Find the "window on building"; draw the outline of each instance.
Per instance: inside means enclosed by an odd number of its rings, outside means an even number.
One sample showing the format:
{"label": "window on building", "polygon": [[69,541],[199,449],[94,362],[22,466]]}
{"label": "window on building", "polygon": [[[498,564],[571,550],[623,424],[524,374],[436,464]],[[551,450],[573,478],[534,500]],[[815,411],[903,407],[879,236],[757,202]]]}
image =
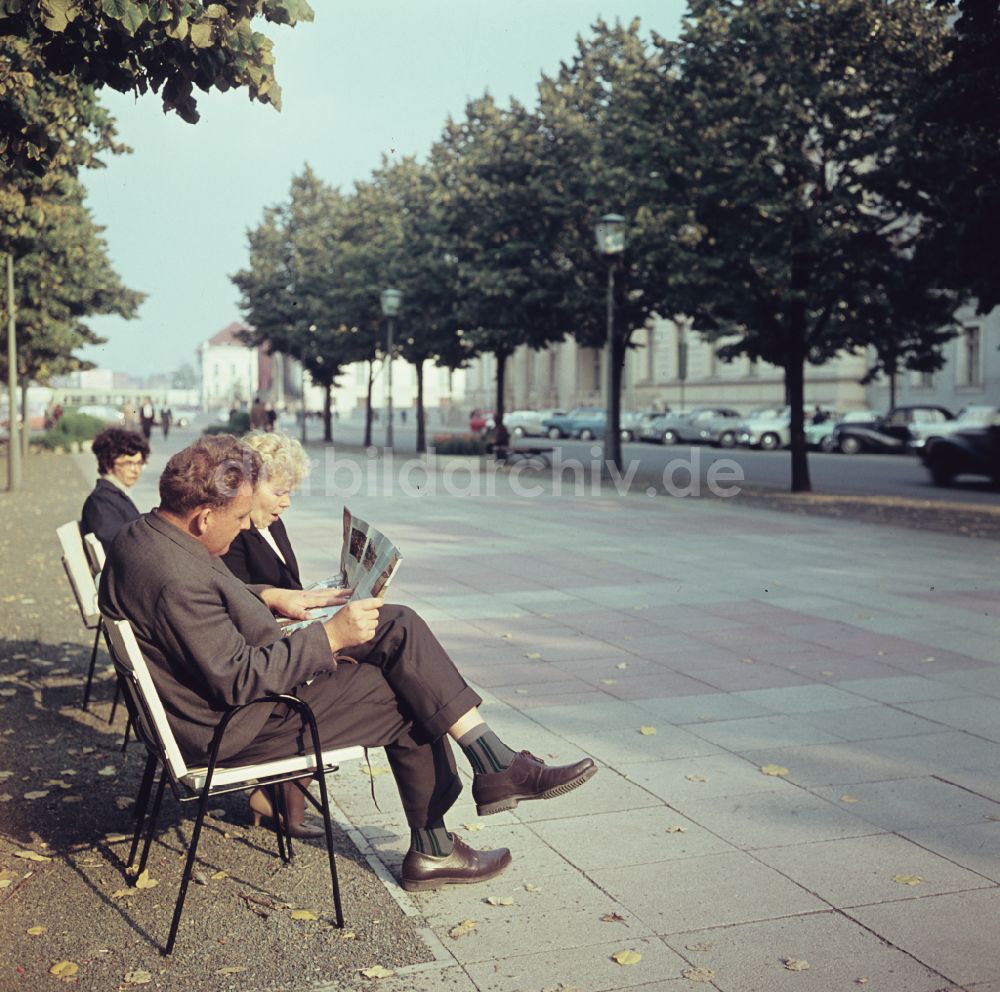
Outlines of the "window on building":
{"label": "window on building", "polygon": [[591,349],[592,355],[592,389],[596,391],[600,389],[601,379],[602,354],[600,349],[595,348]]}
{"label": "window on building", "polygon": [[650,382],[655,381],[655,332],[653,328],[647,328],[646,333],[646,361],[645,378]]}
{"label": "window on building", "polygon": [[745,376],[749,378],[756,378],[759,374],[759,367],[757,359],[747,357],[746,364]]}
{"label": "window on building", "polygon": [[966,327],[959,340],[960,355],[959,370],[959,385],[968,386],[978,386],[981,382],[981,328],[976,325]]}

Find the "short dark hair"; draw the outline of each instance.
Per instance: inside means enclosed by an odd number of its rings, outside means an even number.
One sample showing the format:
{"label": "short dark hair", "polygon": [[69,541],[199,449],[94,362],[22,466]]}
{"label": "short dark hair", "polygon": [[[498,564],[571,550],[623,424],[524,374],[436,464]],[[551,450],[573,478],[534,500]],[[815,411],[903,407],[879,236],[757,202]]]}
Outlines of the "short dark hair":
{"label": "short dark hair", "polygon": [[227,505],[235,499],[245,482],[255,489],[261,470],[261,457],[232,434],[203,437],[170,458],[159,480],[160,506],[166,511],[182,515],[200,507],[216,509]]}
{"label": "short dark hair", "polygon": [[92,442],[91,450],[97,459],[99,472],[104,475],[111,472],[117,459],[123,456],[131,456],[141,453],[144,464],[150,453],[149,445],[142,434],[119,427],[109,427],[97,435]]}

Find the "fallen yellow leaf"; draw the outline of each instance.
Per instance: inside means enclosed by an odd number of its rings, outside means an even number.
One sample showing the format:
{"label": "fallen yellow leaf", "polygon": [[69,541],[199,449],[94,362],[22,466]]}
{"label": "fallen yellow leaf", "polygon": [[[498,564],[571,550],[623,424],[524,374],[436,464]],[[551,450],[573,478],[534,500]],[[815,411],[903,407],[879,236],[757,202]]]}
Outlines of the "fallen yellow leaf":
{"label": "fallen yellow leaf", "polygon": [[893,881],[902,884],[910,886],[917,886],[925,881],[921,876],[910,874],[898,874],[893,877]]}
{"label": "fallen yellow leaf", "polygon": [[301,921],[315,921],[319,918],[313,911],[306,909],[298,909],[291,912],[291,919]]}
{"label": "fallen yellow leaf", "polygon": [[615,912],[611,912],[603,915],[601,918],[601,922],[626,922],[625,917]]}
{"label": "fallen yellow leaf", "polygon": [[700,952],[709,951],[713,945],[705,943],[694,943],[692,944],[685,945],[685,949],[691,951]]}
{"label": "fallen yellow leaf", "polygon": [[630,949],[623,949],[611,955],[611,959],[620,965],[624,966],[637,964],[642,959],[639,953]]}
{"label": "fallen yellow leaf", "polygon": [[62,960],[53,965],[49,970],[50,974],[59,979],[65,981],[73,980],[79,971],[79,967],[76,963],[66,960]]}
{"label": "fallen yellow leaf", "polygon": [[150,889],[157,886],[159,884],[158,880],[150,878],[149,875],[148,869],[144,869],[138,876],[135,883],[135,889]]}
{"label": "fallen yellow leaf", "polygon": [[783,777],[789,775],[789,769],[776,764],[767,764],[760,767],[760,770],[764,775],[778,777]]}
{"label": "fallen yellow leaf", "polygon": [[846,804],[855,804],[861,801],[858,797],[849,794],[845,794],[840,797],[840,801]]}
{"label": "fallen yellow leaf", "polygon": [[708,781],[708,777],[698,774],[690,774],[685,776],[687,780],[693,782],[704,783]]}
{"label": "fallen yellow leaf", "polygon": [[29,850],[18,850],[13,852],[13,856],[18,858],[35,862],[51,862],[51,858]]}
{"label": "fallen yellow leaf", "polygon": [[542,658],[542,654],[537,652],[530,652],[525,654],[525,658],[532,660],[538,660]]}
{"label": "fallen yellow leaf", "polygon": [[687,832],[687,828],[679,825],[673,825],[667,828],[667,833],[680,833]]}
{"label": "fallen yellow leaf", "polygon": [[681,976],[695,982],[709,982],[713,980],[714,976],[714,970],[704,967],[682,969]]}
{"label": "fallen yellow leaf", "polygon": [[227,966],[217,970],[215,974],[226,975],[231,975],[241,973],[248,969],[244,966]]}
{"label": "fallen yellow leaf", "polygon": [[391,969],[387,969],[380,965],[376,965],[359,971],[365,978],[386,978],[395,975],[395,971]]}
{"label": "fallen yellow leaf", "polygon": [[125,983],[129,985],[142,985],[151,983],[153,980],[153,976],[150,972],[143,970],[134,970],[126,973],[124,977]]}
{"label": "fallen yellow leaf", "polygon": [[626,662],[621,662],[616,664],[616,669],[623,670],[627,669],[628,665]]}
{"label": "fallen yellow leaf", "polygon": [[131,839],[130,835],[122,833],[110,833],[104,836],[104,841],[107,843],[115,843],[125,841]]}
{"label": "fallen yellow leaf", "polygon": [[390,773],[391,769],[387,766],[373,766],[370,768],[366,765],[361,765],[361,773],[373,777]]}
{"label": "fallen yellow leaf", "polygon": [[220,870],[209,876],[214,880],[219,880],[224,879],[229,877],[227,872],[224,870]]}
{"label": "fallen yellow leaf", "polygon": [[538,892],[542,891],[540,887],[533,883],[524,883],[524,887],[525,891],[530,892]]}
{"label": "fallen yellow leaf", "polygon": [[463,825],[463,829],[472,832],[482,831],[485,827],[481,824],[477,823],[467,823]]}
{"label": "fallen yellow leaf", "polygon": [[652,736],[657,734],[657,728],[654,726],[642,726],[640,729],[640,733],[644,736]]}
{"label": "fallen yellow leaf", "polygon": [[98,770],[97,775],[105,777],[109,777],[115,775],[117,771],[116,767],[113,765],[107,765]]}
{"label": "fallen yellow leaf", "polygon": [[33,926],[27,929],[26,934],[33,936],[38,936],[46,932],[46,927],[39,925]]}
{"label": "fallen yellow leaf", "polygon": [[507,896],[499,897],[495,896],[489,896],[484,901],[488,904],[495,907],[508,906],[512,906],[514,903],[513,897]]}
{"label": "fallen yellow leaf", "polygon": [[782,963],[785,968],[790,971],[802,971],[809,970],[810,966],[807,960],[794,959],[791,958],[787,959],[782,959]]}
{"label": "fallen yellow leaf", "polygon": [[49,793],[48,790],[36,790],[24,793],[23,798],[27,800],[34,800],[46,797]]}
{"label": "fallen yellow leaf", "polygon": [[471,932],[476,926],[476,921],[472,920],[465,920],[449,930],[448,935],[453,939],[457,939]]}
{"label": "fallen yellow leaf", "polygon": [[134,889],[130,888],[126,888],[122,889],[119,889],[110,894],[110,898],[116,901],[120,899],[133,896],[136,894]]}

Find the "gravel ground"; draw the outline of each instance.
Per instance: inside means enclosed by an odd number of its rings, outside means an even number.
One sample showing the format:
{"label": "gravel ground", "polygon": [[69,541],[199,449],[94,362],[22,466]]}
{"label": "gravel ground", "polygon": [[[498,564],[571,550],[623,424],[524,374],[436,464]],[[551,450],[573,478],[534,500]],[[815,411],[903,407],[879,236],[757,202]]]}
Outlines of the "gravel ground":
{"label": "gravel ground", "polygon": [[[64,979],[82,989],[106,991],[139,987],[205,992],[303,989],[345,980],[358,989],[371,985],[358,970],[379,964],[391,969],[432,959],[414,926],[423,921],[405,916],[344,834],[337,833],[337,850],[347,929],[335,929],[326,852],[320,842],[295,842],[296,860],[283,866],[270,831],[250,826],[243,794],[220,797],[201,837],[197,881],[189,890],[176,948],[169,958],[158,953],[168,931],[190,825],[171,796],[165,797],[158,837],[150,853],[149,876],[159,884],[142,890],[128,887],[122,870],[134,824],[130,813],[145,761],[145,751],[135,742],[122,754],[123,712],[108,726],[114,682],[102,647],[90,715],[79,709],[93,635],[84,630],[62,569],[55,527],[77,517],[88,487],[68,455],[34,454],[27,463],[25,489],[0,498],[0,991],[41,989],[56,981],[49,969],[68,961],[78,969]],[[316,920],[292,920],[296,909],[312,910]]]}

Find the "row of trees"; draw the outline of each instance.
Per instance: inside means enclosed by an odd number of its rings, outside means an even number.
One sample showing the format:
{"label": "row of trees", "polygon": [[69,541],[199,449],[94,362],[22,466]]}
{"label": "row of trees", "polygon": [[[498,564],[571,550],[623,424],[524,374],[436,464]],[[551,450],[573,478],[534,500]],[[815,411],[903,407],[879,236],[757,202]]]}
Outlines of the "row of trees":
{"label": "row of trees", "polygon": [[[496,410],[503,414],[504,361],[519,344],[540,348],[571,333],[587,346],[603,345],[606,263],[594,246],[593,223],[608,211],[627,217],[629,241],[615,281],[611,413],[616,416],[621,369],[633,335],[652,316],[691,315],[725,360],[747,355],[782,367],[792,416],[792,489],[810,488],[803,426],[804,370],[845,350],[871,349],[876,358],[870,374],[939,367],[942,344],[955,332],[954,311],[974,293],[985,306],[997,301],[994,270],[953,264],[944,247],[966,229],[976,247],[998,230],[980,222],[984,195],[999,203],[997,170],[977,174],[990,189],[971,193],[967,175],[981,140],[997,156],[996,118],[980,112],[956,163],[940,145],[941,131],[965,133],[949,112],[962,88],[961,53],[985,22],[970,20],[971,1],[953,34],[942,11],[917,0],[692,0],[678,41],[644,37],[638,25],[597,25],[555,76],[541,78],[536,106],[500,105],[488,94],[467,104],[463,118],[449,121],[425,160],[386,161],[347,193],[326,186],[308,168],[293,180],[288,201],[270,209],[249,238],[249,266],[234,277],[256,340],[303,359],[316,381],[330,389],[346,363],[381,360],[379,290],[391,284],[405,293],[399,353],[421,373],[427,361],[454,368],[481,352],[497,357]],[[987,82],[996,108],[997,70],[978,65],[977,83]],[[423,450],[423,409],[418,402],[418,447]],[[996,0],[991,1],[993,39],[997,33]],[[942,182],[950,166],[967,170]]]}

